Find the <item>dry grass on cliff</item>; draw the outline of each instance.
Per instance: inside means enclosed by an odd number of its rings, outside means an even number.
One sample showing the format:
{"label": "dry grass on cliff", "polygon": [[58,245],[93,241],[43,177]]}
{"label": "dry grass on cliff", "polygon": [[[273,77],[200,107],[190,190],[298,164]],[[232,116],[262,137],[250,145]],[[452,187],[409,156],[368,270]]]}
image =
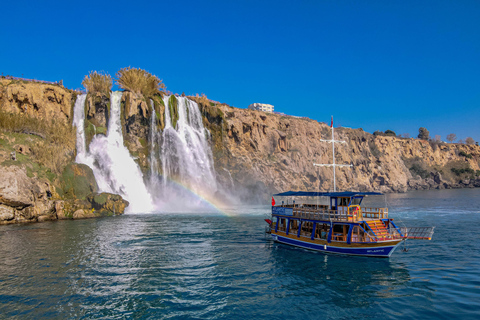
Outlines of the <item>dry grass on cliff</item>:
{"label": "dry grass on cliff", "polygon": [[143,69],[127,67],[122,69],[118,71],[116,75],[117,79],[117,83],[120,87],[124,89],[132,92],[138,95],[142,94],[145,97],[152,97],[157,94],[165,90],[165,86],[162,81],[156,76],[151,74]]}
{"label": "dry grass on cliff", "polygon": [[88,76],[87,74],[81,84],[86,88],[88,92],[93,93],[100,93],[108,96],[113,85],[113,81],[111,76],[109,74],[95,71],[91,71]]}
{"label": "dry grass on cliff", "polygon": [[30,147],[32,152],[32,157],[35,162],[49,169],[56,174],[60,174],[71,159],[75,150],[76,134],[73,127],[65,123],[53,120],[49,121],[44,120],[19,114],[8,113],[0,110],[0,131],[7,133],[21,133],[39,137],[42,139],[35,139]]}

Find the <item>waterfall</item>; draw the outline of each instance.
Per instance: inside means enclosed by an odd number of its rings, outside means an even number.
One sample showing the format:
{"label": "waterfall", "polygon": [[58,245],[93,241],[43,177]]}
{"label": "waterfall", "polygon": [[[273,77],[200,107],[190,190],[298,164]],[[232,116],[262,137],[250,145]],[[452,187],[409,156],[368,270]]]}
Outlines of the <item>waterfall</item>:
{"label": "waterfall", "polygon": [[[84,108],[86,95],[79,96],[75,104],[74,117],[74,123],[77,127],[77,162],[86,164],[92,168],[100,191],[118,194],[122,195],[130,204],[127,212],[178,211],[197,209],[209,204],[202,199],[206,198],[212,201],[218,193],[218,189],[212,153],[209,143],[210,133],[203,125],[203,119],[197,103],[184,97],[166,96],[162,98],[165,105],[165,126],[163,131],[159,131],[157,127],[157,117],[154,104],[150,101],[152,109],[150,123],[150,161],[148,188],[145,184],[141,170],[124,145],[121,122],[120,111],[121,92],[112,92],[109,122],[107,136],[100,134],[94,136],[87,152],[85,144],[84,122],[85,113]],[[176,100],[177,108],[175,115],[170,115],[169,99]],[[175,124],[173,118],[178,118]],[[161,176],[159,170],[163,171]]]}
{"label": "waterfall", "polygon": [[76,162],[82,162],[81,158],[85,158],[86,152],[85,134],[84,127],[85,109],[84,111],[86,96],[86,94],[81,94],[76,99],[74,107],[73,124],[76,128],[76,149],[77,151]]}
{"label": "waterfall", "polygon": [[158,161],[156,153],[157,147],[158,132],[157,123],[157,118],[154,104],[153,100],[150,100],[152,110],[151,114],[152,114],[151,118],[150,129],[150,142],[151,140],[150,147],[150,190],[154,190],[158,188],[159,182],[157,171],[158,171]]}
{"label": "waterfall", "polygon": [[[141,213],[142,212],[149,212],[153,210],[153,202],[143,180],[143,175],[138,165],[131,156],[127,148],[124,146],[120,115],[120,105],[122,92],[111,92],[111,99],[110,116],[107,135],[95,135],[90,144],[88,153],[80,157],[79,151],[76,161],[90,166],[94,173],[100,191],[122,195],[130,204],[127,208],[127,212]],[[78,121],[78,123],[83,122],[83,119]],[[78,135],[79,126],[77,126],[77,133]],[[84,117],[84,113],[80,116]]]}
{"label": "waterfall", "polygon": [[[208,135],[208,131],[204,128],[202,118],[197,103],[190,100],[184,97],[164,96],[165,112],[165,128],[163,132],[163,143],[160,156],[162,164],[164,185],[166,185],[169,180],[173,180],[202,196],[212,196],[217,190],[216,174],[214,170],[212,153],[207,139]],[[170,99],[177,99],[178,111],[178,120],[174,129],[169,106]]]}

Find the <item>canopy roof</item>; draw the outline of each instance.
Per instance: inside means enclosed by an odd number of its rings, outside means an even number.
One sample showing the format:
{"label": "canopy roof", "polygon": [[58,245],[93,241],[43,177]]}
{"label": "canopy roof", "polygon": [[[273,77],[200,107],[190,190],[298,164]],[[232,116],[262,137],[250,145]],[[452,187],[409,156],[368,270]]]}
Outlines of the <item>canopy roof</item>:
{"label": "canopy roof", "polygon": [[295,191],[287,191],[289,192],[285,192],[272,195],[275,196],[299,196],[322,197],[351,197],[356,196],[377,195],[383,195],[382,193],[376,192],[355,192],[351,191],[337,192],[317,192]]}

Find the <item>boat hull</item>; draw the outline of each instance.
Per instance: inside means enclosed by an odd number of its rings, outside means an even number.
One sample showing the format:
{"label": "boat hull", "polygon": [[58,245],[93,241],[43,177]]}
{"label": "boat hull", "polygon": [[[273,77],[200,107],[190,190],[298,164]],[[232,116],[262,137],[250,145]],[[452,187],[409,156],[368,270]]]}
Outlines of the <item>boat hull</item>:
{"label": "boat hull", "polygon": [[325,241],[312,240],[308,239],[281,235],[272,233],[272,239],[276,242],[302,248],[326,253],[361,256],[388,258],[394,251],[401,242],[401,240],[382,242],[363,244],[358,243],[350,244],[335,242],[328,243]]}

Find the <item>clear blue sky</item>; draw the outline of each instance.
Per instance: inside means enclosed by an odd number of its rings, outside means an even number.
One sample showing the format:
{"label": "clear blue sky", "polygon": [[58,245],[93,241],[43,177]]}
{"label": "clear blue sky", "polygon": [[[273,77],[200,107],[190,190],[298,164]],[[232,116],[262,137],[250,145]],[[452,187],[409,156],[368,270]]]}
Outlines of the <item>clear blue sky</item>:
{"label": "clear blue sky", "polygon": [[80,88],[83,77],[91,70],[102,70],[114,75],[120,68],[129,66],[142,68],[160,77],[171,92],[191,94],[204,93],[210,98],[244,109],[252,102],[272,103],[277,111],[327,122],[332,114],[337,125],[363,129],[369,132],[391,129],[400,134],[418,135],[418,127],[425,126],[432,136],[453,133],[460,139],[470,136],[480,142],[480,1],[427,1],[333,1],[239,1],[83,1],[78,3],[61,1],[18,1],[2,3],[0,17],[0,70],[3,74],[54,81],[62,79],[68,88]]}

